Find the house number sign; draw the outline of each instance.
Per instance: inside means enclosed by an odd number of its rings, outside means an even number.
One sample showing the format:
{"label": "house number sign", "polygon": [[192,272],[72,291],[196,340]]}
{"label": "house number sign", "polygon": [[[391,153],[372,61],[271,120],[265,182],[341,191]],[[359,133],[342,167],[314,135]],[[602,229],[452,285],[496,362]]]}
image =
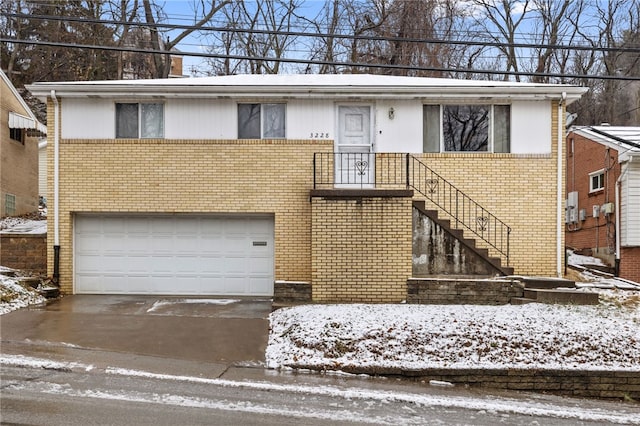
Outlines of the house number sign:
{"label": "house number sign", "polygon": [[310,138],[313,139],[329,139],[329,133],[327,132],[311,132],[310,134]]}

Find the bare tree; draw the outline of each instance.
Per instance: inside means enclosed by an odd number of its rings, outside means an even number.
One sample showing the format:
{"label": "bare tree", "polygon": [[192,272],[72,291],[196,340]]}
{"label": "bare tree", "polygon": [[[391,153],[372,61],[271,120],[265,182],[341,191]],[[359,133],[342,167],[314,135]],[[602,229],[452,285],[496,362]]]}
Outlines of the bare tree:
{"label": "bare tree", "polygon": [[[476,20],[477,24],[483,31],[485,37],[492,41],[500,43],[497,48],[504,58],[504,71],[518,73],[520,70],[520,54],[514,45],[521,25],[530,10],[530,0],[472,0],[472,3],[476,9]],[[514,78],[520,82],[520,77],[517,73]],[[508,80],[509,76],[505,74],[503,79]]]}

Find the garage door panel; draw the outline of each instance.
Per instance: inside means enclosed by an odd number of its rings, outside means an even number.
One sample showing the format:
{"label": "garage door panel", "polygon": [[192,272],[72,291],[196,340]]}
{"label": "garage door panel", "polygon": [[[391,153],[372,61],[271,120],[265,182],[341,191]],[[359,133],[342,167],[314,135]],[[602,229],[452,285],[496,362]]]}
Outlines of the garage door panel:
{"label": "garage door panel", "polygon": [[[259,295],[269,296],[273,294],[273,218],[267,217],[166,216],[143,216],[113,215],[88,216],[78,215],[75,220],[74,241],[75,288],[77,293],[134,294],[225,295]],[[255,246],[254,241],[260,241],[261,245]]]}

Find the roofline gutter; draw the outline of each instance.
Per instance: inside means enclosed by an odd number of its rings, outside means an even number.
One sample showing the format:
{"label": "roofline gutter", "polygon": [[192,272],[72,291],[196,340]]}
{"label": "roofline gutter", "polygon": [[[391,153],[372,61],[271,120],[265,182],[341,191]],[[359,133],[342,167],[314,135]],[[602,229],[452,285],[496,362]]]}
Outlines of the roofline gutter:
{"label": "roofline gutter", "polygon": [[511,86],[507,87],[491,86],[482,87],[464,86],[374,86],[355,86],[351,85],[337,86],[300,85],[296,86],[261,85],[208,85],[204,84],[158,85],[133,84],[93,85],[71,85],[51,83],[37,83],[26,86],[34,95],[40,97],[46,96],[50,90],[56,90],[59,97],[95,97],[99,98],[141,96],[165,98],[179,97],[230,98],[258,96],[283,98],[288,97],[310,98],[345,97],[382,98],[431,99],[488,96],[486,97],[513,99],[555,99],[563,92],[568,104],[580,98],[587,89],[579,87],[563,87],[560,93],[558,88],[542,87],[526,87]]}

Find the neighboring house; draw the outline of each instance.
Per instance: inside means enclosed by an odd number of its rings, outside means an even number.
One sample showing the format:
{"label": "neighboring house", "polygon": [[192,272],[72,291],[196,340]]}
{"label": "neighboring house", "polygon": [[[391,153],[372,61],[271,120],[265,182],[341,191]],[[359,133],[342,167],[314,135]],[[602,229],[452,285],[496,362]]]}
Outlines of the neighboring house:
{"label": "neighboring house", "polygon": [[38,122],[33,113],[5,74],[0,69],[0,217],[20,215],[38,211],[38,142],[43,134],[46,134],[46,127]]}
{"label": "neighboring house", "polygon": [[[574,86],[366,75],[242,75],[187,79],[37,83],[28,89],[48,103],[49,131],[48,144],[49,168],[49,270],[67,293],[132,293],[273,296],[275,282],[311,282],[314,301],[400,302],[406,298],[407,281],[430,256],[424,245],[441,237],[428,237],[418,254],[414,246],[414,228],[422,228],[420,217],[432,209],[459,226],[494,258],[487,267],[493,272],[561,276],[564,266],[564,106],[580,97],[585,90]],[[441,250],[447,273],[457,273],[467,254],[457,250],[461,244],[475,252],[474,244],[460,238]]]}
{"label": "neighboring house", "polygon": [[592,251],[593,255],[606,261],[609,265],[617,267],[618,276],[640,282],[640,127],[593,126],[572,128],[567,138],[567,191],[566,246],[580,250],[587,249]]}

